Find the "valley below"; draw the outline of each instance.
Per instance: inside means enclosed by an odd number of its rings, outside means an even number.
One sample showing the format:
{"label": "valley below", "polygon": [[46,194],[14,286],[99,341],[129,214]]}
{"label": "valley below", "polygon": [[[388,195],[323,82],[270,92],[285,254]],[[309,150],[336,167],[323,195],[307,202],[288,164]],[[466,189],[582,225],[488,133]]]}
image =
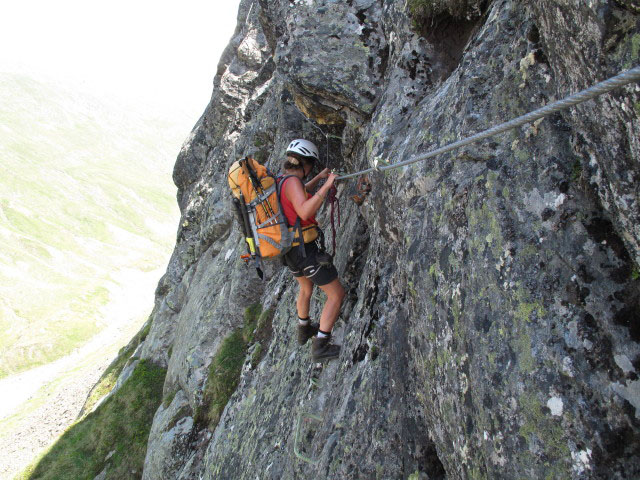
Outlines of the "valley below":
{"label": "valley below", "polygon": [[0,71],[0,157],[2,161],[0,184],[0,335],[0,479],[13,478],[27,467],[75,421],[87,399],[87,395],[120,350],[135,335],[150,315],[155,288],[169,261],[179,216],[171,174],[175,157],[193,122],[180,112],[169,115],[158,106],[149,109],[81,93],[68,86],[20,73]]}
{"label": "valley below", "polygon": [[73,423],[80,413],[90,391],[117,354],[119,349],[131,339],[146,320],[156,284],[163,272],[162,268],[150,272],[122,271],[113,276],[120,282],[113,285],[113,300],[102,309],[102,320],[108,325],[84,345],[68,355],[48,364],[0,379],[0,391],[11,393],[0,398],[0,478],[5,479],[13,478],[42,453]]}

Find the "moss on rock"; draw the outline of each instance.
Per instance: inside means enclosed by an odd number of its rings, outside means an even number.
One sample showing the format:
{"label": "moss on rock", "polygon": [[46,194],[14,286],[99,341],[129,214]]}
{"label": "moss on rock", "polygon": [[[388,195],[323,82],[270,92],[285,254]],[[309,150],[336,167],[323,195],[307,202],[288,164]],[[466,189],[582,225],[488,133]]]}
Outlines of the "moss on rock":
{"label": "moss on rock", "polygon": [[258,343],[257,347],[252,351],[250,362],[252,366],[256,366],[264,354],[263,344],[271,338],[271,322],[273,315],[273,310],[267,310],[263,312],[261,304],[253,304],[245,310],[243,327],[235,330],[224,339],[210,365],[208,378],[203,396],[203,403],[196,413],[196,422],[206,424],[211,431],[217,426],[223,411],[231,396],[238,386],[243,365],[250,347],[254,343]]}
{"label": "moss on rock", "polygon": [[206,420],[211,429],[215,428],[229,399],[238,386],[240,375],[246,352],[246,343],[241,329],[237,329],[224,339],[210,367],[208,380],[204,395],[206,407]]}

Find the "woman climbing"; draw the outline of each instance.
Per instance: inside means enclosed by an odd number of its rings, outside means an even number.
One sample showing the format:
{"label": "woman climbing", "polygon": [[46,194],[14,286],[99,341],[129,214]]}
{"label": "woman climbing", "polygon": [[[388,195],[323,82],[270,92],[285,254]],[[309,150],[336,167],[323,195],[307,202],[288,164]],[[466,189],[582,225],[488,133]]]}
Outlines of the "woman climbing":
{"label": "woman climbing", "polygon": [[[338,274],[330,256],[317,245],[319,230],[315,216],[336,179],[336,175],[325,169],[305,185],[302,180],[309,175],[313,169],[315,161],[319,160],[318,149],[312,142],[302,139],[295,139],[288,145],[284,166],[285,174],[280,177],[281,200],[282,208],[290,226],[294,226],[299,219],[305,245],[293,247],[284,257],[286,264],[299,284],[300,289],[297,300],[298,326],[298,344],[303,345],[312,337],[312,358],[317,361],[335,358],[339,355],[340,347],[331,343],[331,333],[346,293],[338,278]],[[315,284],[326,293],[327,297],[320,319],[319,325],[309,320],[310,301]],[[318,181],[325,178],[328,180],[315,194],[308,193],[317,185]]]}

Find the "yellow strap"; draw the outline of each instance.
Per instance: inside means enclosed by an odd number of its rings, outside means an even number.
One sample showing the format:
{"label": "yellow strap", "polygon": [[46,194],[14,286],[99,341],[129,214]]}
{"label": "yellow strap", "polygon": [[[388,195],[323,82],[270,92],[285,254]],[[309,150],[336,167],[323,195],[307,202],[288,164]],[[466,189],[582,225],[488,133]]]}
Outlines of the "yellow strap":
{"label": "yellow strap", "polygon": [[253,238],[247,237],[245,239],[248,245],[249,245],[250,251],[253,254],[257,253],[256,252],[255,242]]}

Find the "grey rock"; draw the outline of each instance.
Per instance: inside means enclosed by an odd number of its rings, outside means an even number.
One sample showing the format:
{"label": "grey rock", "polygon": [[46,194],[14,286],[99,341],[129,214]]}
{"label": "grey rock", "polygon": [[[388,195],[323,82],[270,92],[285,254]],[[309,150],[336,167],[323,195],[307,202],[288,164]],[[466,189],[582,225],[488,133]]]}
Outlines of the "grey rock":
{"label": "grey rock", "polygon": [[133,360],[129,361],[119,376],[113,389],[109,392],[108,396],[112,395],[119,390],[126,381],[130,378],[139,362],[138,358]]}
{"label": "grey rock", "polygon": [[192,416],[192,412],[187,399],[183,391],[178,391],[168,406],[161,405],[155,415],[145,460],[143,479],[172,478],[177,478],[184,465],[184,458],[189,456],[192,447],[194,422]]}
{"label": "grey rock", "polygon": [[[226,170],[237,157],[251,153],[276,172],[290,138],[306,137],[320,145],[323,163],[346,173],[366,168],[377,158],[394,163],[481,131],[594,83],[638,62],[638,11],[633,1],[576,2],[496,0],[469,18],[410,18],[405,1],[242,1],[238,27],[218,66],[212,98],[178,157],[174,173],[182,215],[175,250],[156,293],[152,327],[139,356],[168,367],[164,394],[174,401],[156,412],[145,463],[145,478],[306,478],[329,479],[392,478],[634,478],[640,476],[636,454],[640,444],[638,380],[640,294],[637,276],[640,247],[638,192],[639,87],[635,84],[542,121],[424,162],[369,176],[373,192],[355,204],[355,180],[339,183],[343,223],[338,230],[335,263],[348,294],[334,334],[343,346],[340,358],[320,368],[312,363],[309,350],[295,342],[296,283],[276,261],[266,265],[267,279],[264,283],[238,259],[245,249],[228,200]],[[240,380],[216,427],[190,421],[203,402],[209,368],[224,338],[243,324],[244,308],[256,302],[273,311],[273,334],[256,365],[247,357]],[[312,301],[311,317],[318,319],[324,299],[319,293]],[[327,226],[328,211],[318,217]]]}
{"label": "grey rock", "polygon": [[105,468],[102,472],[95,477],[94,476],[94,480],[105,480],[107,475],[107,468]]}

